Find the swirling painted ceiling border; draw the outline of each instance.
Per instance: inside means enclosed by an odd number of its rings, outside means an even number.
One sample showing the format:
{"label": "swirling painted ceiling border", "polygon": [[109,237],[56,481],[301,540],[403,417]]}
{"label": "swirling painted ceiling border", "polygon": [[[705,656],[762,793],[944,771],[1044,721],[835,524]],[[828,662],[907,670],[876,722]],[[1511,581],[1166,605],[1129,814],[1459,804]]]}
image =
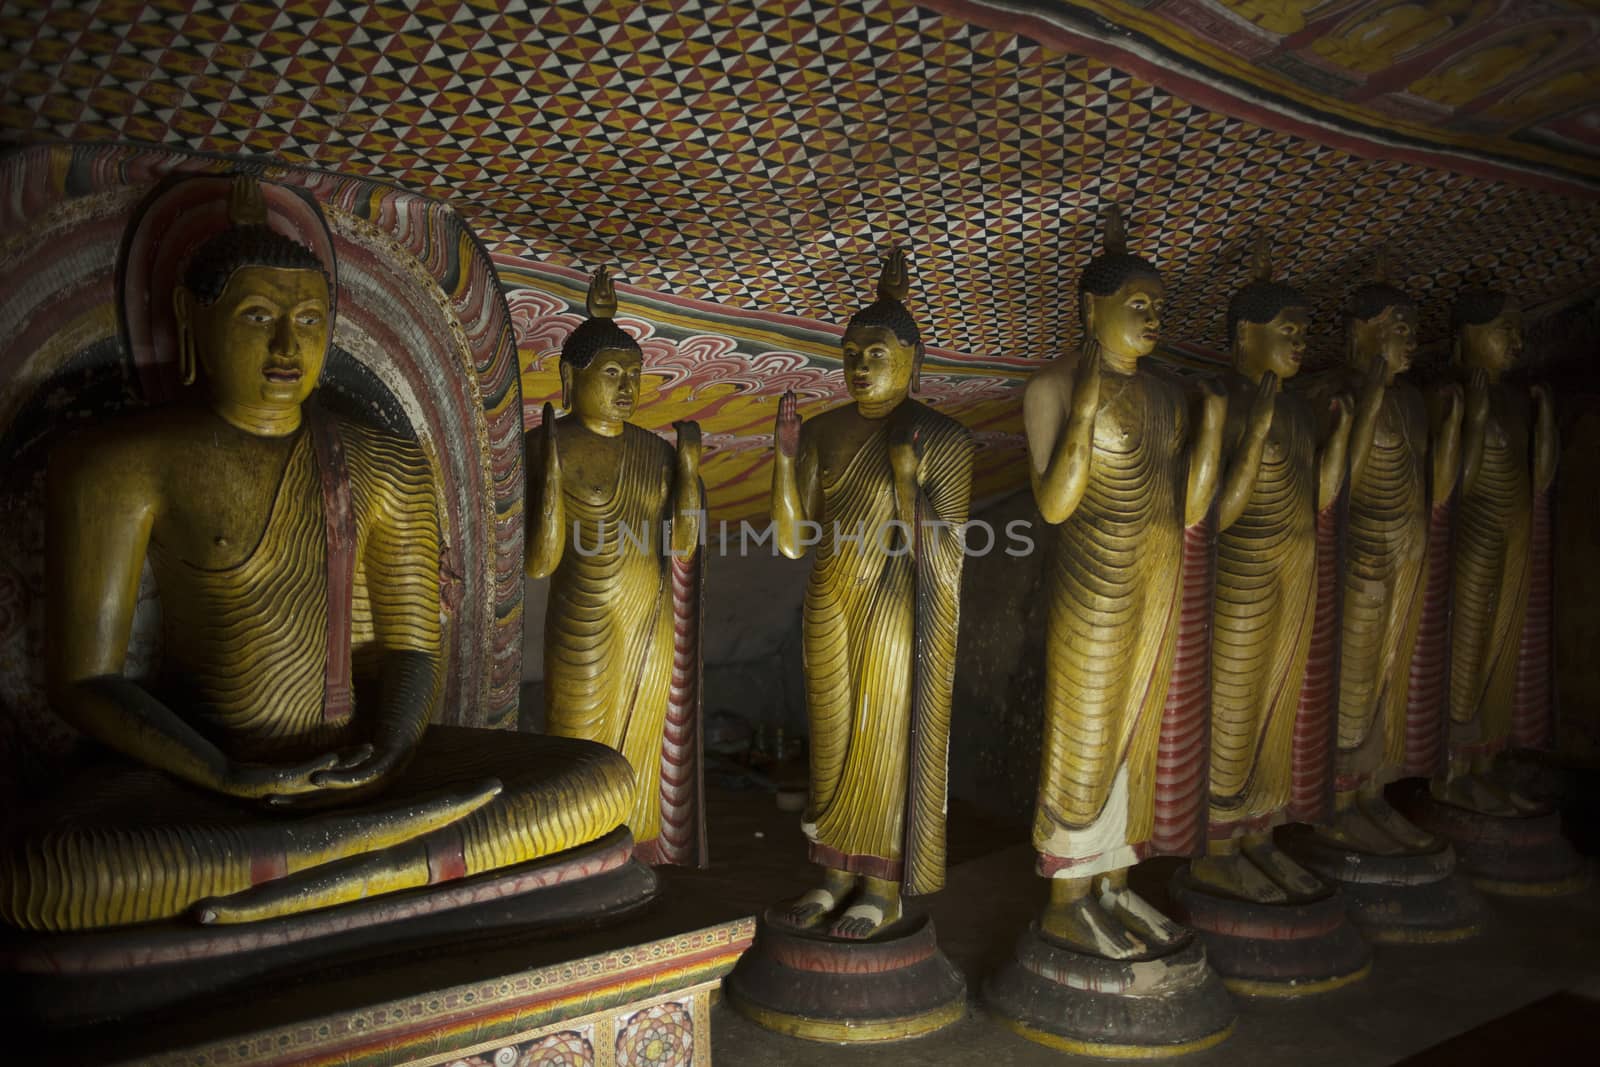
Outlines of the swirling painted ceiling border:
{"label": "swirling painted ceiling border", "polygon": [[[773,425],[779,399],[788,389],[797,393],[803,418],[847,401],[839,351],[844,322],[818,323],[779,313],[742,311],[704,302],[671,297],[619,282],[619,324],[641,342],[646,376],[634,421],[672,440],[672,423],[689,418],[700,423],[705,447],[703,469],[712,520],[763,520],[768,513]],[[1001,495],[1021,486],[1021,384],[1038,363],[1017,357],[975,359],[941,347],[927,348],[918,399],[962,421],[973,432],[979,446],[975,490],[978,500]],[[519,349],[525,424],[537,427],[544,402],[559,404],[558,362],[561,343],[583,319],[588,277],[580,271],[500,254],[493,259],[506,293]],[[871,279],[865,279],[861,304],[869,303]],[[916,314],[915,292],[908,303]]]}

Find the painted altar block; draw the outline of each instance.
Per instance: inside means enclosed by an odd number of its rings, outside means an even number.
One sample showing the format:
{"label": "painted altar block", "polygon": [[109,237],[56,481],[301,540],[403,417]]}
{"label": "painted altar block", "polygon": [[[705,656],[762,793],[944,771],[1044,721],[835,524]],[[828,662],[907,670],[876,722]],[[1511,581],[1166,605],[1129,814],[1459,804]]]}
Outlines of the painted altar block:
{"label": "painted altar block", "polygon": [[[96,1061],[197,1067],[267,1067],[338,1064],[342,1067],[431,1067],[460,1064],[479,1067],[700,1067],[711,1064],[709,1010],[721,980],[753,940],[754,918],[739,918],[668,936],[625,943],[630,937],[661,927],[662,916],[554,945],[527,947],[530,955],[551,956],[563,948],[609,942],[615,946],[491,978],[428,989],[363,1007],[298,1018],[153,1053],[124,1043],[90,1051]],[[314,1001],[327,990],[315,987],[290,996],[292,1002]],[[257,1003],[229,1013],[259,1018]],[[404,967],[411,976],[425,972],[431,960]],[[388,980],[372,973],[370,985]],[[484,953],[498,960],[504,952]]]}

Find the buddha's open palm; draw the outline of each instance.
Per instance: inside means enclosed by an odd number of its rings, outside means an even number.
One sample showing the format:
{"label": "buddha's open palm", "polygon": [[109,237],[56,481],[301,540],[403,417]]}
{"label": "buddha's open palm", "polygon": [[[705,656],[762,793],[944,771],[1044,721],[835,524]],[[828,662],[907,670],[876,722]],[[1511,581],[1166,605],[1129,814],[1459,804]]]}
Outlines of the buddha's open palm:
{"label": "buddha's open palm", "polygon": [[677,435],[677,455],[680,471],[689,476],[693,476],[698,472],[703,450],[701,430],[698,423],[692,420],[682,420],[672,423]]}
{"label": "buddha's open palm", "polygon": [[1281,382],[1277,374],[1267,371],[1262,375],[1252,402],[1249,418],[1249,432],[1258,439],[1264,439],[1269,432],[1275,409],[1276,398],[1280,390]]}
{"label": "buddha's open palm", "polygon": [[801,422],[798,412],[797,397],[793,390],[787,390],[780,400],[775,429],[775,442],[780,454],[787,458],[793,459],[798,453]]}

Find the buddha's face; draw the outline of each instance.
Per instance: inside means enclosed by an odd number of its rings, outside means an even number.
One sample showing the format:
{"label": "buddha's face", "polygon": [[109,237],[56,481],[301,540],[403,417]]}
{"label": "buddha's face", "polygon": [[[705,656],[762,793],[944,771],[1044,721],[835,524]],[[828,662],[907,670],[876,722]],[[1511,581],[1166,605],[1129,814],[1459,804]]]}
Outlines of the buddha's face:
{"label": "buddha's face", "polygon": [[1388,375],[1392,377],[1410,369],[1417,347],[1417,311],[1411,306],[1390,306],[1375,318],[1354,322],[1355,351],[1358,356],[1381,360],[1385,363]]}
{"label": "buddha's face", "polygon": [[1086,293],[1085,310],[1087,328],[1105,350],[1115,354],[1136,359],[1149,355],[1156,348],[1165,301],[1165,286],[1159,279],[1146,275],[1138,275],[1128,280],[1115,292],[1104,297]]}
{"label": "buddha's face", "polygon": [[606,348],[597,353],[588,365],[578,370],[563,363],[562,368],[571,409],[580,420],[586,423],[611,423],[625,421],[634,413],[640,392],[642,373],[642,356],[638,351],[618,348]]}
{"label": "buddha's face", "polygon": [[1306,348],[1309,311],[1302,307],[1283,308],[1271,321],[1264,323],[1239,322],[1236,327],[1237,366],[1253,377],[1269,371],[1281,379],[1288,379],[1299,372]]}
{"label": "buddha's face", "polygon": [[1459,339],[1463,364],[1470,369],[1480,367],[1497,376],[1513,367],[1522,348],[1521,316],[1518,310],[1508,308],[1493,320],[1482,325],[1464,325],[1460,328]]}
{"label": "buddha's face", "polygon": [[896,403],[907,395],[917,361],[916,346],[902,342],[888,327],[857,325],[846,330],[841,347],[845,380],[849,394],[859,405],[880,406]]}
{"label": "buddha's face", "polygon": [[215,400],[223,405],[247,408],[289,408],[301,405],[315,388],[325,363],[330,327],[330,296],[327,280],[320,271],[249,265],[234,270],[220,296],[211,305],[201,305],[182,289],[174,304],[181,322],[192,332],[197,356]]}

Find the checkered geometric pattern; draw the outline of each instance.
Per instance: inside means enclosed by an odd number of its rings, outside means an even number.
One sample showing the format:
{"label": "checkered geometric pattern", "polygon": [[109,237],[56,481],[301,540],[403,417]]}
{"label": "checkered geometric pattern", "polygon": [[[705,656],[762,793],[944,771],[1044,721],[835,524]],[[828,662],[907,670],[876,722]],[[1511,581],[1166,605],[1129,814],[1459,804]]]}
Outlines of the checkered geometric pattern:
{"label": "checkered geometric pattern", "polygon": [[902,243],[912,252],[913,308],[930,342],[972,355],[1046,356],[1077,337],[1075,280],[1097,246],[1098,216],[1108,201],[1125,205],[1134,249],[1165,269],[1171,291],[1168,337],[1221,349],[1226,297],[1244,280],[1248,236],[1259,226],[1277,240],[1280,272],[1316,295],[1325,348],[1337,332],[1334,313],[1382,241],[1393,243],[1398,276],[1424,303],[1424,335],[1442,336],[1450,295],[1469,275],[1495,276],[1531,304],[1600,280],[1600,203],[1394,162],[1366,159],[1201,109],[1090,57],[1057,54],[1015,34],[981,28],[898,0],[849,0],[843,3],[586,0],[502,14],[498,3],[437,0],[367,4],[349,0],[237,3],[109,0],[76,4],[8,3],[0,20],[0,123],[13,135],[168,142],[221,153],[261,153],[388,181],[449,200],[495,251],[572,267],[615,263],[629,281],[667,293],[832,322],[857,305],[885,244]]}

